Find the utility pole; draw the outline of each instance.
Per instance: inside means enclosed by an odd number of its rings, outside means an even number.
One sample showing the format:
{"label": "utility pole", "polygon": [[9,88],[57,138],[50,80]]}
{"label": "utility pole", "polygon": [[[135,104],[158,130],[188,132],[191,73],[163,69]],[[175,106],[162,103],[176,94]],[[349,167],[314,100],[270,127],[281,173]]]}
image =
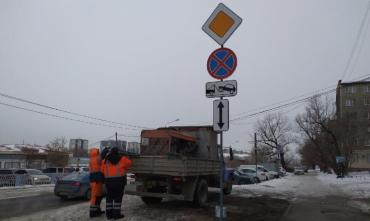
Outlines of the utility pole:
{"label": "utility pole", "polygon": [[116,131],[115,136],[116,139],[115,139],[117,150],[118,148],[118,133]]}
{"label": "utility pole", "polygon": [[257,174],[258,173],[257,170],[257,166],[258,162],[257,161],[257,135],[258,134],[254,133],[254,143],[255,153],[255,157],[256,171],[256,177],[258,177]]}

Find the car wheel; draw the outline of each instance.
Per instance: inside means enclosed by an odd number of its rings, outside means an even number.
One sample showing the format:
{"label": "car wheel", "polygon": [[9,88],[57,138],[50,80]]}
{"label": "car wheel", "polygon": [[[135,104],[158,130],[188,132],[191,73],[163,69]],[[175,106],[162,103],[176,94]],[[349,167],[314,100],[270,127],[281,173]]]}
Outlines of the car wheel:
{"label": "car wheel", "polygon": [[260,183],[260,180],[256,177],[254,177],[254,183]]}
{"label": "car wheel", "polygon": [[[232,183],[231,182],[227,182],[225,187],[223,188],[223,192],[225,195],[229,195],[232,191]],[[207,193],[208,195],[208,191],[207,189]]]}
{"label": "car wheel", "polygon": [[88,200],[92,199],[91,198],[91,189],[89,188],[86,193],[85,198]]}

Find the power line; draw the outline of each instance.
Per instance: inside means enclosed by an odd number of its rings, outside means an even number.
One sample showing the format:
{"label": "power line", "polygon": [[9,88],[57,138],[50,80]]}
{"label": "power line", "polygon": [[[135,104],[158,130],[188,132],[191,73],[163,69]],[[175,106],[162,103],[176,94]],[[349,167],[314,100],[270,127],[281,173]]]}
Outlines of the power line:
{"label": "power line", "polygon": [[130,128],[126,128],[119,126],[115,126],[104,124],[87,121],[76,119],[58,115],[48,113],[31,109],[26,108],[1,102],[0,101],[0,105],[1,105],[18,109],[30,112],[37,113],[43,115],[49,116],[61,119],[73,121],[86,124],[98,126],[106,127],[123,129],[128,130],[137,130],[135,129]]}
{"label": "power line", "polygon": [[276,111],[295,104],[307,101],[309,99],[310,99],[315,96],[320,96],[331,93],[335,92],[336,89],[331,89],[331,90],[317,94],[316,95],[307,97],[299,100],[294,101],[275,107],[259,111],[255,113],[250,114],[242,116],[232,119],[229,120],[230,122],[235,121],[237,121],[253,117],[267,112]]}
{"label": "power line", "polygon": [[118,125],[126,126],[140,129],[144,129],[147,127],[144,127],[136,125],[123,123],[107,120],[100,118],[74,112],[58,108],[47,105],[42,104],[32,101],[17,97],[13,96],[0,92],[0,96],[15,100],[26,103],[38,106],[49,109],[65,113],[73,115],[90,119],[99,121],[113,124]]}
{"label": "power line", "polygon": [[358,47],[360,40],[361,37],[363,32],[363,29],[365,25],[366,19],[369,13],[370,9],[370,0],[366,9],[366,10],[365,14],[362,19],[359,30],[358,30],[356,38],[353,46],[351,50],[350,56],[347,62],[342,76],[341,79],[344,79],[347,74],[350,67],[350,66],[353,62],[352,63],[356,50]]}

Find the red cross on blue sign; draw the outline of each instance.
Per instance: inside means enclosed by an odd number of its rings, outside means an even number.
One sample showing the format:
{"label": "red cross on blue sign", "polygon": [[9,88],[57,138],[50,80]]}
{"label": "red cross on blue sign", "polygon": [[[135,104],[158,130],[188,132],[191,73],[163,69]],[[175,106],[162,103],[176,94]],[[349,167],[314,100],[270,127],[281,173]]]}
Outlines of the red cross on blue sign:
{"label": "red cross on blue sign", "polygon": [[213,77],[217,79],[224,79],[232,75],[236,68],[237,64],[237,58],[234,52],[231,50],[227,48],[220,48],[212,52],[208,59],[207,63],[207,67],[209,74]]}

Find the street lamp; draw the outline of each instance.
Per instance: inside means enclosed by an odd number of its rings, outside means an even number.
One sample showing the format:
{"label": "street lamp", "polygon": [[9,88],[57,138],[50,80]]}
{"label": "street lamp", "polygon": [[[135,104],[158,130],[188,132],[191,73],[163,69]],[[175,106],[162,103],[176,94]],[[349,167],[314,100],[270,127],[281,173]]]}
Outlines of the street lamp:
{"label": "street lamp", "polygon": [[165,126],[166,127],[170,124],[181,120],[178,118],[174,120],[166,123]]}

